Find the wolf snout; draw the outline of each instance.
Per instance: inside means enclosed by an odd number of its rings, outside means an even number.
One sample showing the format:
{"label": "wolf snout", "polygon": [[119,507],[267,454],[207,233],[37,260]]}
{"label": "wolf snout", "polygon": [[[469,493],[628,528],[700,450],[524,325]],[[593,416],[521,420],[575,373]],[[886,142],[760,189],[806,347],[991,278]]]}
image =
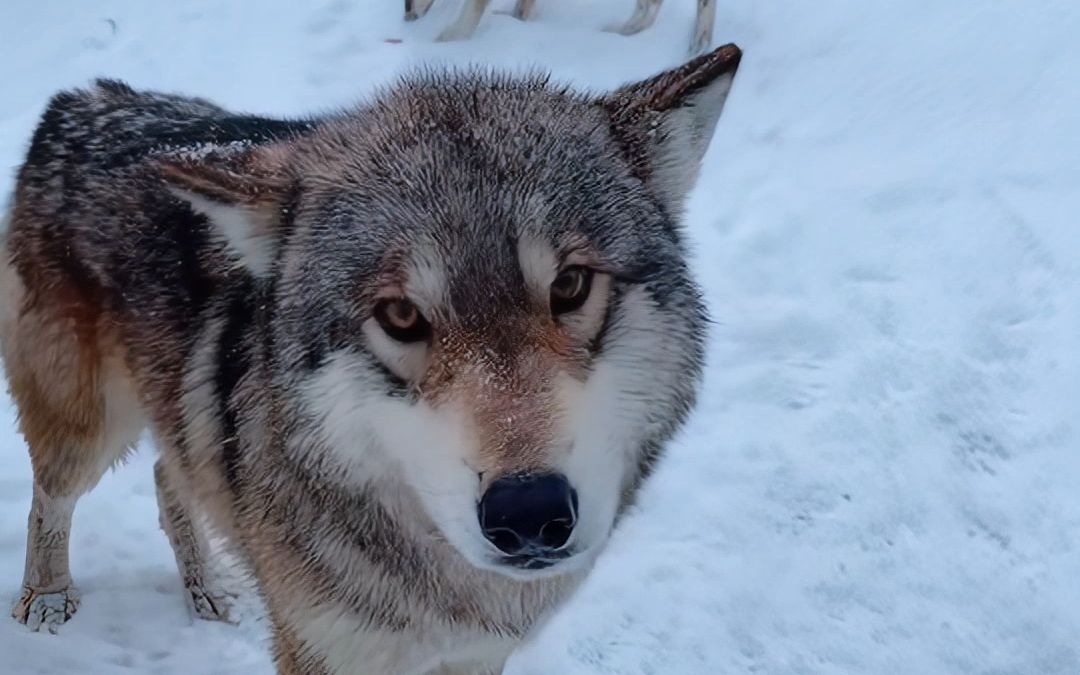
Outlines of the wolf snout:
{"label": "wolf snout", "polygon": [[533,558],[549,556],[565,545],[570,537],[577,520],[577,494],[564,475],[552,474],[520,474],[502,478],[492,483],[483,496],[478,506],[479,519],[484,536],[501,551],[510,556]]}

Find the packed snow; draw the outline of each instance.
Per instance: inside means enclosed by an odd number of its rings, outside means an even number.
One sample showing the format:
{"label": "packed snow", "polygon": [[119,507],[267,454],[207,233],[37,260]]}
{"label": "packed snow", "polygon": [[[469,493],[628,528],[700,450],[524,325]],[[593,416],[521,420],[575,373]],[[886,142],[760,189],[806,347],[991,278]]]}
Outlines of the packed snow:
{"label": "packed snow", "polygon": [[[746,55],[689,207],[687,227],[713,318],[707,379],[700,406],[581,591],[509,661],[509,675],[604,675],[912,673],[1074,674],[1080,672],[1080,208],[1080,5],[1073,1],[885,2],[718,0],[715,43],[737,42]],[[449,62],[549,68],[560,78],[597,91],[682,62],[693,19],[694,2],[668,0],[655,27],[631,39],[599,30],[632,12],[631,0],[541,0],[528,24],[488,11],[472,41],[441,45],[432,39],[456,15],[460,0],[439,0],[426,18],[406,25],[400,0],[286,1],[5,0],[0,6],[0,190],[7,191],[37,118],[51,92],[105,75],[152,87],[205,96],[234,109],[287,116],[353,102],[415,64]],[[33,633],[0,614],[0,671],[7,673],[272,673],[265,624],[252,594],[240,592],[237,626],[194,621],[188,614],[168,543],[158,528],[152,476],[153,449],[148,446],[79,503],[72,536],[72,570],[83,596],[80,612],[55,635]],[[32,477],[27,454],[8,401],[0,410],[0,595],[5,605],[19,594]]]}

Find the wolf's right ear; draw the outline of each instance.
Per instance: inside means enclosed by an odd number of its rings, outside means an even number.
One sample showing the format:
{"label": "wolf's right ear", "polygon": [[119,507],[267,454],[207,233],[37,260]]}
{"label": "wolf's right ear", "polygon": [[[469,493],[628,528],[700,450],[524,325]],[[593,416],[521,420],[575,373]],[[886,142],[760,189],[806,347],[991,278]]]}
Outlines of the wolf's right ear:
{"label": "wolf's right ear", "polygon": [[600,100],[610,118],[612,132],[636,174],[657,191],[674,213],[681,211],[687,195],[694,184],[741,59],[742,52],[735,44],[728,44],[654,77],[624,86]]}
{"label": "wolf's right ear", "polygon": [[206,216],[237,260],[255,277],[269,273],[276,252],[282,205],[289,191],[290,182],[284,170],[288,149],[283,147],[268,146],[225,158],[172,158],[159,162],[158,167],[171,193],[189,204],[193,210]]}

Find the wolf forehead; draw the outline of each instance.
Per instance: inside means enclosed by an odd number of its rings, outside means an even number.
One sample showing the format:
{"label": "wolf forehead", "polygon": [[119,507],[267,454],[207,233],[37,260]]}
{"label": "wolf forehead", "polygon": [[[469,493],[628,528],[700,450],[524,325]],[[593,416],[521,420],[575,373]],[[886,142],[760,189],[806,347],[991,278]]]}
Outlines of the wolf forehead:
{"label": "wolf forehead", "polygon": [[[365,278],[418,266],[439,267],[444,282],[507,281],[520,277],[521,242],[546,249],[557,260],[572,250],[587,249],[612,271],[628,278],[645,276],[665,244],[677,247],[678,236],[661,202],[637,176],[614,137],[602,99],[553,82],[543,73],[515,75],[473,69],[417,72],[378,92],[369,102],[286,128],[273,121],[232,118],[213,127],[230,129],[209,141],[212,152],[234,153],[243,161],[267,164],[258,170],[275,175],[270,192],[280,192],[280,206],[287,210],[287,254],[321,266],[320,286],[359,275]],[[164,149],[164,157],[201,157],[207,139],[196,135],[189,144]],[[252,173],[251,167],[239,167],[239,173]]]}
{"label": "wolf forehead", "polygon": [[489,243],[488,253],[497,254],[509,236],[529,236],[556,239],[575,233],[586,235],[594,247],[616,248],[631,233],[618,230],[623,223],[647,227],[662,208],[633,174],[633,168],[612,136],[610,119],[598,99],[554,83],[544,73],[519,76],[479,71],[426,72],[404,77],[396,86],[383,90],[372,103],[327,119],[311,134],[297,141],[294,169],[302,190],[317,201],[323,218],[355,214],[351,209],[363,210],[366,228],[407,227],[410,239],[432,234],[426,228],[438,228],[432,243],[449,248],[456,242],[468,248],[443,252],[462,255],[475,252],[477,243]]}

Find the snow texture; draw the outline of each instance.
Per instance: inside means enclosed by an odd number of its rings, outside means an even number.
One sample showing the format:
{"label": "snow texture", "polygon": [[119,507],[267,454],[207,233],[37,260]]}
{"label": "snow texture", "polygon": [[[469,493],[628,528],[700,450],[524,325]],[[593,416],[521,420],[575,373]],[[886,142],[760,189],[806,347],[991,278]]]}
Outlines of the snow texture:
{"label": "snow texture", "polygon": [[[949,673],[1059,675],[1080,673],[1080,433],[1080,39],[1080,5],[1075,0],[865,3],[835,0],[718,0],[716,43],[737,42],[747,53],[688,210],[689,232],[713,317],[706,388],[699,408],[581,592],[510,660],[510,675]],[[0,5],[0,155],[5,193],[44,103],[52,92],[104,74],[144,86],[202,95],[234,109],[289,116],[354,101],[415,63],[446,62],[548,67],[560,78],[599,90],[681,62],[695,11],[687,0],[665,2],[655,27],[629,39],[599,30],[632,12],[631,0],[541,0],[528,24],[488,11],[472,41],[440,45],[432,39],[457,13],[459,1],[440,0],[420,22],[403,24],[401,0],[286,1],[4,0]],[[6,673],[271,673],[258,602],[246,598],[236,627],[191,620],[166,540],[158,528],[148,446],[124,468],[109,474],[75,511],[72,571],[83,593],[81,610],[57,635],[35,634],[0,615],[0,670]],[[9,402],[0,411],[0,587],[5,604],[18,594],[32,476]]]}

